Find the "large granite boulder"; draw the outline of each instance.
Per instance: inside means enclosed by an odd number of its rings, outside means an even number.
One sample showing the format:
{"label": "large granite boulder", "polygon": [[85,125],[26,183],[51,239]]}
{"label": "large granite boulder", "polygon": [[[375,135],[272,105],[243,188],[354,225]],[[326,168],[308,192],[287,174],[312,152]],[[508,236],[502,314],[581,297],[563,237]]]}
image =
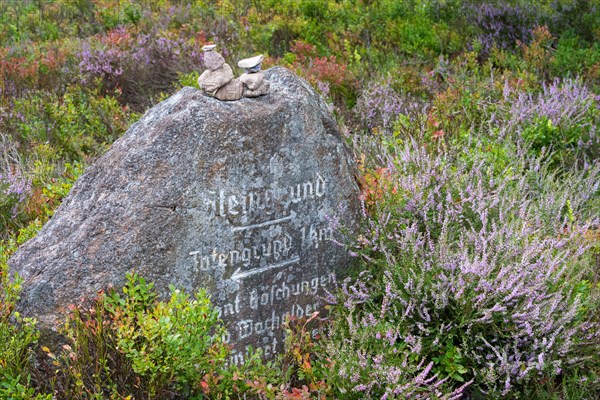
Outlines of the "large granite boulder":
{"label": "large granite boulder", "polygon": [[357,223],[359,191],[354,178],[354,166],[336,126],[324,103],[308,84],[283,68],[272,68],[264,74],[271,83],[270,93],[262,97],[223,103],[189,86],[151,109],[137,122],[107,152],[85,171],[55,214],[35,238],[24,244],[9,262],[11,270],[24,278],[22,297],[19,307],[23,314],[37,317],[43,326],[50,327],[61,321],[69,304],[94,296],[99,289],[123,285],[126,272],[134,269],[166,296],[169,283],[192,292],[201,287],[207,288],[228,327],[230,340],[236,347],[231,362],[244,362],[244,348],[250,344],[263,349],[267,357],[282,350],[281,327],[287,315],[306,317],[320,308],[318,296],[350,262],[347,252],[331,240],[337,233],[330,224],[330,219],[340,217],[351,227]]}

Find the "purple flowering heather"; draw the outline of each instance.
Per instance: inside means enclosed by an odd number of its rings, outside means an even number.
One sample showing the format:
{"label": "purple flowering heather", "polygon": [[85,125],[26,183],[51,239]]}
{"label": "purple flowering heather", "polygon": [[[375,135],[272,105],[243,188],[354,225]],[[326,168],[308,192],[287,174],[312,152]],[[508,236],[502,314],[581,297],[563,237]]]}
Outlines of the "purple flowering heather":
{"label": "purple flowering heather", "polygon": [[18,170],[14,171],[11,169],[0,174],[0,214],[3,219],[7,212],[10,218],[14,218],[18,215],[20,206],[22,205],[31,194],[31,180],[23,176]]}
{"label": "purple flowering heather", "polygon": [[121,27],[108,33],[99,40],[103,45],[92,48],[89,44],[84,44],[79,55],[79,68],[83,78],[83,84],[99,77],[107,90],[120,89],[123,97],[126,102],[135,104],[148,105],[151,100],[151,94],[156,92],[169,90],[180,74],[196,70],[202,65],[203,54],[200,49],[201,44],[181,33],[179,37],[174,37],[156,32],[134,36]]}
{"label": "purple flowering heather", "polygon": [[[342,362],[346,372],[360,371],[361,380],[352,387],[372,397],[407,389],[400,398],[415,398],[421,383],[426,381],[428,389],[437,384],[447,394],[449,383],[455,388],[472,378],[473,384],[465,390],[491,396],[514,396],[531,380],[557,376],[565,367],[590,362],[589,355],[600,352],[600,329],[589,292],[576,289],[594,274],[588,250],[598,243],[587,234],[597,228],[600,184],[600,165],[574,170],[559,177],[538,159],[531,158],[522,150],[512,155],[513,164],[504,171],[495,171],[482,154],[453,158],[443,153],[433,155],[415,141],[408,140],[402,145],[389,141],[378,147],[367,140],[363,150],[373,155],[374,165],[388,168],[395,192],[389,193],[375,205],[353,250],[363,258],[368,271],[341,284],[338,326],[333,326],[328,358]],[[367,351],[372,362],[363,368],[355,357],[359,349]],[[410,371],[400,386],[394,373],[395,368]],[[339,340],[345,344],[339,349],[334,348]]]}
{"label": "purple flowering heather", "polygon": [[372,83],[367,85],[367,89],[362,93],[357,106],[357,112],[365,126],[371,129],[378,127],[382,128],[386,132],[390,132],[396,119],[404,110],[404,101],[400,95],[392,88],[390,78],[380,83]]}
{"label": "purple flowering heather", "polygon": [[600,121],[600,102],[595,94],[591,92],[588,86],[575,79],[568,79],[562,80],[556,79],[552,83],[544,84],[538,93],[517,92],[505,84],[502,105],[505,109],[504,116],[499,116],[501,128],[499,132],[500,136],[510,138],[521,145],[525,143],[539,149],[543,148],[561,151],[562,155],[570,153],[586,155],[582,163],[588,163],[587,158],[597,158],[600,154],[600,138],[597,131],[597,126]]}
{"label": "purple flowering heather", "polygon": [[586,119],[587,114],[594,109],[600,107],[597,97],[590,90],[587,86],[578,80],[570,79],[561,80],[556,78],[552,83],[543,85],[540,93],[515,92],[506,86],[503,93],[505,102],[510,103],[510,119],[506,129],[510,129],[530,122],[536,118],[543,117],[552,121],[555,126],[582,126],[589,127],[590,121]]}
{"label": "purple flowering heather", "polygon": [[487,3],[476,6],[469,6],[470,10],[468,12],[474,14],[474,22],[481,32],[477,37],[481,45],[483,53],[487,55],[494,46],[503,49],[516,47],[517,41],[528,43],[531,38],[531,30],[536,24],[536,19],[535,15],[537,11],[533,5],[521,6],[523,5],[514,5],[500,2],[502,3]]}

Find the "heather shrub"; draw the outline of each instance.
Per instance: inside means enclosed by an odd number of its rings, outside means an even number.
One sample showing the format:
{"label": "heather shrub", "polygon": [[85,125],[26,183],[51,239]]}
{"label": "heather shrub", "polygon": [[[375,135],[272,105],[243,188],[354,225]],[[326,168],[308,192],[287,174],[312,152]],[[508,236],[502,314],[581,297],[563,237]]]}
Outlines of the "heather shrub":
{"label": "heather shrub", "polygon": [[[32,237],[52,215],[64,197],[66,197],[74,183],[83,171],[83,164],[79,163],[69,164],[60,167],[47,163],[43,163],[39,158],[32,162],[34,168],[27,175],[32,177],[20,182],[26,184],[25,188],[28,189],[27,195],[12,207],[10,220],[0,220],[0,240],[9,240],[16,237],[21,245],[25,238]],[[14,200],[15,193],[12,194]]]}
{"label": "heather shrub", "polygon": [[562,80],[558,79],[549,84],[543,84],[540,93],[531,92],[515,91],[506,86],[504,92],[504,101],[509,110],[502,124],[502,134],[512,135],[515,140],[529,143],[533,152],[539,155],[543,149],[549,149],[553,151],[551,158],[552,163],[569,164],[577,160],[596,159],[600,153],[600,144],[597,132],[597,127],[600,110],[597,97],[588,87],[579,80],[569,79]]}
{"label": "heather shrub", "polygon": [[25,202],[31,194],[31,181],[21,173],[20,168],[9,166],[10,167],[0,169],[0,226],[4,227],[14,223],[19,215],[23,210]]}
{"label": "heather shrub", "polygon": [[82,52],[78,56],[80,60],[79,67],[85,84],[99,78],[104,91],[110,93],[117,89],[121,92],[119,100],[140,110],[152,104],[153,96],[162,91],[168,91],[177,80],[179,73],[188,73],[202,68],[202,53],[201,48],[203,44],[188,36],[182,31],[177,34],[153,31],[148,33],[137,34],[122,27],[111,30],[100,37],[100,41],[84,44]]}
{"label": "heather shrub", "polygon": [[531,29],[536,25],[537,19],[537,10],[534,5],[529,3],[521,4],[512,4],[508,2],[499,2],[472,6],[471,12],[474,14],[474,22],[479,31],[477,38],[483,54],[487,55],[494,46],[502,49],[513,48],[517,42],[528,43],[531,38]]}
{"label": "heather shrub", "polygon": [[[353,281],[343,282],[339,296],[328,298],[335,305],[336,315],[325,349],[331,374],[340,380],[339,386],[354,392],[368,390],[380,397],[396,388],[388,384],[392,371],[399,374],[410,366],[414,374],[430,373],[428,389],[433,391],[438,380],[457,389],[487,398],[518,397],[529,386],[546,381],[560,381],[576,371],[594,376],[588,371],[600,349],[597,276],[591,251],[599,242],[595,232],[598,222],[600,166],[588,167],[558,175],[539,159],[531,158],[523,148],[511,154],[513,163],[499,173],[483,156],[448,152],[430,153],[415,141],[405,140],[402,144],[387,140],[364,152],[372,155],[372,168],[379,168],[379,179],[373,182],[377,186],[377,201],[364,204],[367,224],[356,241],[353,253],[363,261],[366,272]],[[466,390],[461,386],[472,381]]]}
{"label": "heather shrub", "polygon": [[[459,399],[471,381],[453,388],[448,377],[433,371],[434,362],[427,359],[418,342],[413,341],[414,337],[402,337],[392,314],[398,309],[388,299],[381,302],[380,294],[368,287],[366,282],[374,278],[363,273],[356,283],[344,282],[337,297],[331,296],[328,300],[333,305],[336,318],[331,321],[325,337],[316,342],[315,357],[310,372],[327,383],[328,393],[332,398],[361,399],[367,398],[398,399]],[[303,373],[307,373],[305,365]]]}
{"label": "heather shrub", "polygon": [[355,111],[363,127],[373,130],[378,130],[384,133],[390,133],[393,129],[396,119],[401,114],[406,112],[408,102],[394,88],[392,79],[389,77],[386,79],[373,82],[366,85],[359,97]]}

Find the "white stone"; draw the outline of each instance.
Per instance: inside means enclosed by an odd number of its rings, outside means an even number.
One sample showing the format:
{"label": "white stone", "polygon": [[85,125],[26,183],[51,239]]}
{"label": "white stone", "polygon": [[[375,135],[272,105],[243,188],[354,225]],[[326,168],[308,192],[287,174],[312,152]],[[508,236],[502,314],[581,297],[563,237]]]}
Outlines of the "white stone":
{"label": "white stone", "polygon": [[263,62],[264,57],[262,54],[257,56],[241,60],[238,62],[238,66],[241,68],[249,69],[254,67]]}
{"label": "white stone", "polygon": [[210,94],[214,94],[214,92],[225,85],[234,78],[233,72],[230,66],[225,63],[222,67],[213,71],[209,70],[205,70],[202,74],[198,79],[198,84],[201,89]]}
{"label": "white stone", "polygon": [[240,76],[240,80],[247,88],[251,90],[255,90],[258,89],[261,84],[261,83],[264,78],[264,73],[260,72],[256,73],[245,73]]}
{"label": "white stone", "polygon": [[204,45],[201,50],[205,52],[210,51],[216,48],[216,44],[211,44],[209,45]]}

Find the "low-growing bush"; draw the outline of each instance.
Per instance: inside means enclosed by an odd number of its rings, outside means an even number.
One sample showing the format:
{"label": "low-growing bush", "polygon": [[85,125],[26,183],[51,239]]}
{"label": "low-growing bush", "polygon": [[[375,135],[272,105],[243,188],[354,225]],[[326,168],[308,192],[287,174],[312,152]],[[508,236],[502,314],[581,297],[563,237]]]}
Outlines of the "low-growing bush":
{"label": "low-growing bush", "polygon": [[290,48],[291,53],[287,53],[284,59],[289,63],[289,67],[301,76],[307,79],[310,83],[319,88],[321,92],[332,97],[339,102],[345,103],[349,109],[356,103],[355,83],[354,78],[344,63],[338,60],[335,56],[324,57],[319,57],[317,47],[302,41],[295,41]]}
{"label": "low-growing bush", "polygon": [[119,104],[116,98],[118,92],[108,95],[101,95],[98,90],[89,90],[76,86],[70,86],[65,93],[61,95],[45,92],[36,92],[14,100],[12,105],[0,121],[0,129],[6,132],[11,132],[14,141],[20,144],[21,152],[25,154],[30,153],[35,144],[42,144],[48,142],[65,160],[81,160],[104,151],[106,145],[110,144],[124,132],[130,123],[130,115],[127,108]]}
{"label": "low-growing bush", "polygon": [[22,173],[17,167],[4,169],[0,169],[0,226],[10,227],[17,218],[19,214],[22,210],[27,199],[31,194],[31,181],[26,177]]}
{"label": "low-growing bush", "polygon": [[506,134],[513,137],[513,140],[528,142],[533,153],[539,155],[543,149],[552,151],[551,161],[556,164],[567,165],[577,161],[583,162],[587,159],[596,159],[600,154],[600,138],[597,133],[597,126],[600,116],[598,99],[585,84],[578,80],[573,79],[557,80],[549,84],[543,84],[540,93],[531,92],[513,91],[506,87],[504,101],[509,111],[503,119],[501,126],[502,135]]}
{"label": "low-growing bush", "polygon": [[449,152],[431,153],[416,141],[406,140],[401,145],[389,138],[373,152],[373,166],[378,168],[379,179],[370,181],[378,185],[376,201],[365,204],[365,226],[355,244],[354,254],[362,260],[367,271],[355,280],[343,283],[339,297],[329,297],[337,312],[324,350],[335,389],[359,398],[365,390],[371,397],[392,396],[396,388],[392,372],[401,377],[400,386],[410,388],[409,379],[430,380],[425,390],[451,385],[458,391],[467,382],[472,382],[464,391],[482,398],[521,397],[527,388],[544,382],[568,379],[573,373],[585,374],[590,383],[599,377],[595,358],[600,349],[598,294],[599,289],[591,247],[598,246],[598,237],[593,234],[598,228],[597,210],[600,205],[600,166],[587,167],[557,174],[539,159],[533,159],[524,149],[511,154],[512,164],[500,172],[482,156]]}
{"label": "low-growing bush", "polygon": [[121,91],[120,100],[140,111],[151,105],[155,95],[162,91],[168,91],[177,80],[179,73],[188,73],[202,68],[202,44],[193,37],[187,38],[183,31],[178,35],[154,31],[147,34],[138,34],[130,32],[122,26],[112,30],[100,37],[99,44],[93,41],[84,45],[79,57],[80,61],[79,66],[85,84],[99,78],[102,87],[108,94],[117,90]]}
{"label": "low-growing bush", "polygon": [[168,301],[158,301],[152,285],[136,274],[129,274],[122,294],[114,292],[101,293],[91,306],[86,308],[74,307],[63,332],[68,341],[63,347],[60,356],[45,349],[57,372],[52,389],[57,398],[71,399],[82,398],[124,398],[130,395],[137,399],[160,399],[207,395],[212,392],[223,392],[220,388],[228,346],[220,340],[223,333],[216,311],[211,305],[205,292],[199,291],[193,299],[173,287]]}
{"label": "low-growing bush", "polygon": [[531,29],[537,24],[538,14],[536,6],[532,4],[512,4],[512,2],[500,2],[496,3],[486,3],[472,6],[471,11],[475,18],[474,22],[479,31],[477,38],[483,54],[487,55],[494,46],[503,49],[510,48],[514,48],[517,42],[528,43],[531,38]]}
{"label": "low-growing bush", "polygon": [[22,280],[19,276],[10,276],[7,261],[17,248],[17,245],[22,243],[30,237],[29,231],[23,231],[18,240],[0,241],[0,398],[9,399],[33,399],[40,400],[45,399],[49,400],[51,396],[36,395],[35,390],[32,386],[30,373],[33,356],[33,345],[37,342],[39,335],[35,320],[21,317],[15,309],[21,288]]}

